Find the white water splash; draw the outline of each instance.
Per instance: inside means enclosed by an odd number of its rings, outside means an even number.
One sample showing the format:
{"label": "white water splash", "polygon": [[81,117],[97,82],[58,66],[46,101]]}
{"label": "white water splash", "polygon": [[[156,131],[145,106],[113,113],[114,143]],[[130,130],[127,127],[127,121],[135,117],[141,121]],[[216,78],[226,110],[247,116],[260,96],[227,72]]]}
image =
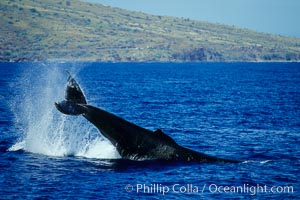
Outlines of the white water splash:
{"label": "white water splash", "polygon": [[259,161],[249,160],[247,161],[241,162],[245,164],[250,163],[254,163],[265,164],[273,161],[271,160]]}
{"label": "white water splash", "polygon": [[[35,64],[27,68],[22,77],[14,86],[18,95],[11,104],[16,120],[15,124],[21,131],[20,141],[13,145],[9,150],[14,151],[22,149],[29,152],[52,156],[66,156],[70,155],[91,158],[112,159],[120,157],[115,148],[107,140],[103,139],[97,129],[85,119],[80,116],[67,116],[57,111],[54,105],[54,101],[61,101],[64,97],[64,93],[67,77],[65,73],[65,68],[52,63],[47,65],[45,64],[41,65]],[[71,72],[77,71],[79,66],[74,66]]]}

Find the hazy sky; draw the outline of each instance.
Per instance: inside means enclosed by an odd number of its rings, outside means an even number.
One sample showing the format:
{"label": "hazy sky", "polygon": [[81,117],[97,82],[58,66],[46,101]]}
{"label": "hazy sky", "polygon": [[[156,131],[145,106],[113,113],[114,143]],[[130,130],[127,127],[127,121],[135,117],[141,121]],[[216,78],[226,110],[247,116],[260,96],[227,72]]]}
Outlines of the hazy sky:
{"label": "hazy sky", "polygon": [[257,31],[278,34],[288,36],[292,36],[300,38],[300,0],[86,0],[84,1],[96,2],[116,7],[124,8],[130,10],[141,11],[147,13],[158,15],[163,15],[181,17],[205,21],[214,22],[248,28]]}

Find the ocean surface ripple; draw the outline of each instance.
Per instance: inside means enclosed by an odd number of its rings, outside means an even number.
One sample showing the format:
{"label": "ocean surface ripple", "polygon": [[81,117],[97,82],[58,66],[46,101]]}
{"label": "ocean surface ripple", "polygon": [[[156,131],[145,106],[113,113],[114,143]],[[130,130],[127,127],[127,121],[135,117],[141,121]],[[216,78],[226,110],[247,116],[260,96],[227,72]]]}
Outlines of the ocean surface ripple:
{"label": "ocean surface ripple", "polygon": [[[299,199],[300,140],[300,63],[294,63],[68,63],[53,63],[0,63],[0,199],[149,199],[218,199]],[[135,162],[121,159],[115,148],[93,126],[80,116],[64,116],[55,109],[54,102],[62,100],[67,77],[65,73],[65,69],[69,69],[83,89],[89,104],[102,108],[145,128],[153,130],[160,128],[181,145],[213,156],[241,160],[241,164],[209,163],[172,163],[153,161]]]}

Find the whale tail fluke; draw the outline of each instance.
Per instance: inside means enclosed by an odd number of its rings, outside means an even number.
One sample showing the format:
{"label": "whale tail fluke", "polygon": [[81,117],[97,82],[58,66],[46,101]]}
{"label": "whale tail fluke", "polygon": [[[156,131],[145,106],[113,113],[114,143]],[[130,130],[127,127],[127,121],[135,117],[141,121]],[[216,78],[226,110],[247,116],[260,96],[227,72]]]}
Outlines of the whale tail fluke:
{"label": "whale tail fluke", "polygon": [[85,97],[80,87],[73,77],[70,74],[68,70],[67,69],[67,74],[69,75],[66,89],[65,94],[65,100],[64,100],[60,102],[59,103],[55,102],[55,105],[58,110],[64,114],[71,115],[78,115],[83,114],[84,110],[82,106],[79,105],[83,105],[87,104],[86,98]]}

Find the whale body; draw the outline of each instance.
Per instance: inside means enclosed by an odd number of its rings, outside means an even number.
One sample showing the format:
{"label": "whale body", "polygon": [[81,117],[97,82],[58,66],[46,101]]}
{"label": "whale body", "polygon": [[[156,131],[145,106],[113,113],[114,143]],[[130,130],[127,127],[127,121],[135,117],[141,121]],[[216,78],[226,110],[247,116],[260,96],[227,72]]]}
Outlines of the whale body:
{"label": "whale body", "polygon": [[65,93],[65,100],[55,104],[56,108],[61,112],[68,115],[81,115],[98,128],[102,135],[110,141],[116,148],[122,159],[137,160],[153,160],[176,161],[203,162],[223,162],[238,163],[239,161],[214,157],[184,147],[178,144],[169,136],[159,129],[155,131],[149,130],[136,125],[124,119],[104,110],[87,104],[86,99],[81,89],[75,80],[69,73],[69,76]]}

